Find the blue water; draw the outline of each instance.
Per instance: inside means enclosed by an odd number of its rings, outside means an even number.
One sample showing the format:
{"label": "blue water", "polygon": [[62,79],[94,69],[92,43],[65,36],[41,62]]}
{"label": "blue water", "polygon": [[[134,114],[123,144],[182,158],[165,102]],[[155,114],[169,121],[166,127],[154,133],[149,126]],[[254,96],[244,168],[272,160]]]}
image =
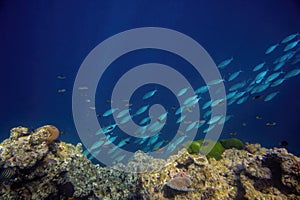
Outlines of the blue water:
{"label": "blue water", "polygon": [[[296,0],[290,0],[242,1],[238,0],[226,1],[219,0],[211,1],[145,1],[139,0],[127,1],[79,1],[70,3],[66,1],[36,2],[15,2],[2,0],[0,4],[0,53],[1,75],[0,126],[1,140],[7,138],[12,127],[22,125],[33,129],[46,124],[54,124],[65,133],[60,136],[61,140],[75,144],[80,141],[72,118],[72,89],[78,69],[85,58],[92,49],[107,38],[123,31],[134,28],[151,26],[169,28],[183,33],[191,37],[204,47],[216,63],[233,56],[235,61],[220,73],[226,78],[232,73],[240,69],[244,71],[237,80],[245,80],[256,75],[252,70],[254,66],[268,59],[276,59],[276,54],[267,56],[263,53],[271,45],[281,41],[286,36],[300,31],[300,2]],[[287,149],[295,154],[300,155],[299,141],[300,115],[299,93],[300,81],[299,76],[287,80],[281,85],[275,88],[267,89],[262,95],[275,91],[280,91],[279,95],[269,102],[248,100],[245,104],[228,106],[228,113],[235,116],[225,124],[221,138],[233,137],[228,133],[237,132],[237,137],[247,142],[257,142],[266,147],[279,147],[278,143],[284,140],[289,142]],[[113,87],[113,82],[131,67],[148,62],[157,62],[172,66],[182,71],[188,80],[194,83],[198,81],[190,69],[186,67],[182,70],[181,66],[188,66],[184,61],[166,52],[146,50],[129,53],[116,61],[108,72],[100,85],[104,85],[102,93],[98,98],[97,112],[102,113],[110,107],[105,101]],[[167,106],[176,105],[176,98],[165,88],[161,87],[157,96],[152,103],[160,103]],[[133,97],[141,98],[143,94],[154,88],[146,86],[132,96],[133,110],[138,109],[142,104]],[[173,117],[169,118],[167,132],[177,128]],[[276,126],[266,126],[266,122],[276,122]],[[65,80],[56,79],[58,75],[66,76]],[[66,89],[66,93],[58,93],[57,89]],[[231,87],[229,83],[225,82],[225,88]],[[254,119],[257,115],[261,116],[262,120]],[[285,68],[286,72],[293,68]],[[128,67],[117,68],[121,65]]]}

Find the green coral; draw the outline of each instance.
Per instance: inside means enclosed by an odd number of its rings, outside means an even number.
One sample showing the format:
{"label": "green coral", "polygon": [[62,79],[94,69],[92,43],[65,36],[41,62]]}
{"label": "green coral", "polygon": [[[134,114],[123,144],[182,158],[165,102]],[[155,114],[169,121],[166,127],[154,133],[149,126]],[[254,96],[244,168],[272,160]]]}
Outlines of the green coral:
{"label": "green coral", "polygon": [[238,150],[244,149],[244,143],[240,140],[236,138],[228,138],[230,139],[226,139],[220,140],[220,142],[226,150],[227,149],[233,148],[240,149]]}
{"label": "green coral", "polygon": [[[196,154],[201,153],[207,155],[208,158],[214,158],[217,160],[221,159],[221,155],[224,151],[225,149],[220,142],[215,142],[211,140],[197,140],[199,141],[195,141],[188,143],[186,143],[185,147],[187,147],[188,152],[192,154]],[[189,144],[189,146],[186,145]]]}

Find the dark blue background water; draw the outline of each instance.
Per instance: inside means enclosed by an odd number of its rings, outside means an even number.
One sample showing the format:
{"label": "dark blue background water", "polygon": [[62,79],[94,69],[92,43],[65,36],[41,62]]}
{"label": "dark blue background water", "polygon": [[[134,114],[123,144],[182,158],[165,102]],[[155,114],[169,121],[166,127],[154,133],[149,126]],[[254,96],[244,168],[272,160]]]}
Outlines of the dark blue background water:
{"label": "dark blue background water", "polygon": [[[220,0],[210,1],[147,1],[141,0],[121,1],[15,1],[1,0],[0,5],[0,58],[1,72],[0,87],[1,91],[0,108],[0,127],[1,139],[8,138],[10,128],[20,125],[36,128],[45,124],[54,124],[65,133],[59,139],[76,144],[79,140],[73,121],[71,105],[72,89],[76,74],[83,60],[94,47],[112,35],[132,28],[153,26],[173,29],[181,32],[191,37],[200,43],[208,52],[216,63],[233,56],[235,60],[233,65],[221,73],[227,78],[229,73],[239,70],[250,71],[257,64],[265,60],[264,50],[269,46],[282,40],[285,36],[300,31],[300,2],[296,0],[288,0],[244,1],[238,0],[224,1]],[[289,142],[287,149],[300,156],[299,140],[300,108],[300,78],[296,77],[288,80],[272,91],[280,90],[280,94],[273,100],[267,103],[263,101],[248,101],[241,105],[234,105],[229,108],[229,114],[233,114],[234,118],[225,125],[222,137],[232,137],[228,134],[236,130],[238,137],[245,141],[252,142],[258,142],[267,147],[277,146],[280,141],[285,140]],[[141,55],[133,60],[127,59],[125,64],[129,65],[137,59],[149,59],[149,55]],[[256,76],[250,73],[243,73],[241,79]],[[271,127],[264,124],[272,120],[278,124]],[[59,74],[65,75],[67,79],[63,80],[56,79]],[[57,93],[57,89],[67,88],[66,93]],[[263,120],[255,120],[256,115],[262,116]],[[246,126],[241,125],[246,122]]]}

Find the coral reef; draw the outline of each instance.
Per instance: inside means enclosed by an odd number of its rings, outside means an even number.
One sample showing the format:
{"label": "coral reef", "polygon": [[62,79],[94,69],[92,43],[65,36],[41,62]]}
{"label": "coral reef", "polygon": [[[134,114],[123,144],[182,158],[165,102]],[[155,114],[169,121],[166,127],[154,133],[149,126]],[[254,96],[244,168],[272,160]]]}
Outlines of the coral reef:
{"label": "coral reef", "polygon": [[[225,146],[230,148],[225,150],[221,143],[216,143],[217,148],[212,153],[205,156],[205,152],[200,152],[199,145],[213,145],[207,141],[191,142],[175,154],[164,160],[152,157],[140,151],[136,152],[127,165],[118,164],[113,168],[94,165],[82,153],[82,147],[80,143],[75,146],[57,140],[59,129],[48,125],[31,132],[26,127],[18,127],[11,130],[11,136],[0,144],[0,199],[10,199],[14,200],[21,199],[52,199],[73,200],[89,199],[93,200],[102,199],[126,199],[130,200],[141,199],[147,200],[168,199],[249,199],[300,199],[300,159],[282,148],[266,149],[257,144],[246,144],[244,148],[230,144]],[[137,171],[149,171],[142,173],[129,173],[130,170]],[[127,173],[116,169],[126,169]]]}
{"label": "coral reef", "polygon": [[76,146],[62,142],[56,140],[59,134],[58,129],[53,126],[46,125],[30,133],[27,128],[21,127],[11,129],[11,136],[0,144],[0,199],[66,199],[70,198],[79,199],[100,199],[104,198],[111,199],[125,199],[130,196],[138,177],[134,174],[130,174],[108,168],[103,168],[98,165],[93,165],[82,153],[82,148],[81,143]]}
{"label": "coral reef", "polygon": [[236,138],[231,138],[227,139],[224,139],[220,140],[220,142],[225,149],[228,149],[233,148],[240,149],[240,150],[244,148],[245,145],[244,144],[242,141]]}

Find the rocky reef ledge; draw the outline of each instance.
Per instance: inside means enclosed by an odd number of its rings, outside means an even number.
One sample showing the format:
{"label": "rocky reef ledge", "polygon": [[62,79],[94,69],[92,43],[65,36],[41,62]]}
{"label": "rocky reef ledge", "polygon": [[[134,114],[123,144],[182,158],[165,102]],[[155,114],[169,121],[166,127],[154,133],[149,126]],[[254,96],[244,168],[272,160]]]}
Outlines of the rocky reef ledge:
{"label": "rocky reef ledge", "polygon": [[[17,127],[12,129],[9,138],[0,143],[0,199],[33,200],[47,199],[52,200],[59,199],[66,200],[89,199],[93,200],[102,199],[146,199],[229,199],[300,199],[300,159],[282,148],[266,149],[257,144],[247,144],[244,149],[227,149],[222,153],[220,161],[197,154],[191,154],[184,148],[166,160],[159,160],[165,166],[161,170],[145,173],[127,173],[115,169],[92,164],[82,153],[82,144],[74,146],[57,140],[59,133],[58,129],[53,126],[48,125],[31,132],[26,127]],[[138,151],[127,166],[118,165],[119,169],[125,166],[127,170],[131,168],[142,167],[148,168],[152,166],[142,165],[142,160],[147,160],[149,164],[156,164],[158,160],[148,156],[142,152]]]}

